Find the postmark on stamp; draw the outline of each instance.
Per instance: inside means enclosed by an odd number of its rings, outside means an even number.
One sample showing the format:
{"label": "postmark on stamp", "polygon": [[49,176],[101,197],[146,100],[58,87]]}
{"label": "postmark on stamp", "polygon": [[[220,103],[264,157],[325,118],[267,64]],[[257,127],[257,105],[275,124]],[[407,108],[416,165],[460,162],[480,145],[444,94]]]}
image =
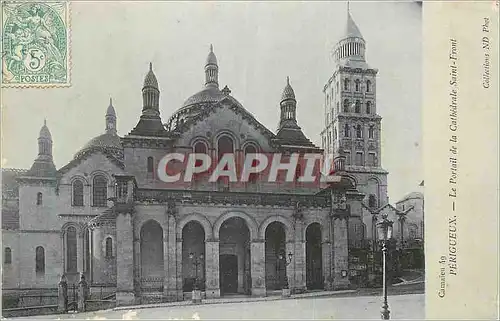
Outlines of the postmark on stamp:
{"label": "postmark on stamp", "polygon": [[69,1],[51,2],[39,2],[2,2],[2,9],[3,16],[2,25],[2,86],[13,87],[35,87],[70,86],[69,35]]}

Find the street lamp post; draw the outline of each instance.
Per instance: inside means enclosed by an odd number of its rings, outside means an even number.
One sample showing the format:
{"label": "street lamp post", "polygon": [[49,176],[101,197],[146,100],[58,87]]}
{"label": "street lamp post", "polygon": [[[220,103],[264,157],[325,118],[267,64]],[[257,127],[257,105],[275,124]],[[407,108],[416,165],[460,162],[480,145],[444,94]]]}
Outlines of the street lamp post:
{"label": "street lamp post", "polygon": [[280,261],[284,261],[285,270],[284,283],[282,290],[282,296],[285,297],[289,297],[290,295],[290,291],[288,282],[288,278],[286,275],[286,270],[287,266],[291,264],[293,255],[290,251],[288,254],[288,257],[285,257],[284,253],[281,253],[278,257],[278,258]]}
{"label": "street lamp post", "polygon": [[195,279],[192,292],[192,302],[195,303],[200,303],[201,301],[201,292],[199,288],[198,290],[198,282],[199,284],[198,275],[198,266],[202,264],[204,259],[204,256],[202,252],[198,257],[195,253],[191,253],[190,252],[189,257],[193,262],[193,264],[195,268]]}
{"label": "street lamp post", "polygon": [[378,222],[377,224],[379,240],[382,241],[383,263],[383,303],[381,311],[381,319],[387,320],[390,319],[390,312],[388,307],[387,294],[387,242],[392,236],[392,228],[393,222],[387,219],[387,215],[382,215],[382,221]]}

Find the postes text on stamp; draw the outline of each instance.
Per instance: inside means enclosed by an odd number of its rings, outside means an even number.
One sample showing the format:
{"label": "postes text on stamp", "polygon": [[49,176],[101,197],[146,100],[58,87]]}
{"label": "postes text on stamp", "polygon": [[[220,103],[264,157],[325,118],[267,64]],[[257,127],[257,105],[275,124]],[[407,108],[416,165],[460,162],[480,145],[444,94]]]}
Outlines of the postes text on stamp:
{"label": "postes text on stamp", "polygon": [[29,87],[66,86],[70,85],[69,68],[69,2],[65,1],[58,2],[2,2],[2,9],[3,13],[2,30],[3,45],[2,50],[2,86]]}

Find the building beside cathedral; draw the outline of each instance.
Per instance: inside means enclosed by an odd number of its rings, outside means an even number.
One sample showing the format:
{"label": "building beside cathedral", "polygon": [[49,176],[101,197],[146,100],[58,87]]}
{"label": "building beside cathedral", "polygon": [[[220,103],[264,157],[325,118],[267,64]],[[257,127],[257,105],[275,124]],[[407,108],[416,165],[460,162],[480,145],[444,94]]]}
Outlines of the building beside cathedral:
{"label": "building beside cathedral", "polygon": [[[180,300],[197,284],[208,299],[235,292],[260,296],[289,284],[292,291],[299,292],[315,289],[344,289],[350,287],[349,242],[366,238],[379,210],[387,205],[387,172],[381,166],[381,117],[377,115],[376,92],[376,70],[365,62],[365,40],[348,12],[346,32],[332,52],[337,67],[325,86],[325,128],[322,132],[322,148],[316,146],[303,134],[296,116],[297,102],[292,80],[287,79],[279,102],[280,123],[276,133],[265,127],[232,95],[228,85],[220,89],[218,62],[212,46],[205,63],[205,87],[190,97],[164,124],[159,107],[161,88],[151,63],[145,77],[142,90],[143,105],[137,125],[121,138],[116,132],[120,108],[110,101],[106,111],[104,133],[92,139],[76,153],[70,162],[57,169],[52,158],[52,141],[63,138],[52,137],[47,124],[42,125],[38,139],[38,155],[30,169],[3,169],[2,209],[3,265],[3,289],[16,289],[56,287],[63,273],[73,283],[82,272],[93,285],[107,286],[116,292],[117,304],[145,302],[153,296],[162,300]],[[182,189],[158,180],[158,162],[166,153],[205,153],[216,159],[229,152],[241,156],[257,152],[290,154],[294,153],[333,154],[336,173],[341,178],[325,188],[305,186],[299,182],[285,186],[254,180],[236,188],[223,181],[210,182],[202,175]]]}

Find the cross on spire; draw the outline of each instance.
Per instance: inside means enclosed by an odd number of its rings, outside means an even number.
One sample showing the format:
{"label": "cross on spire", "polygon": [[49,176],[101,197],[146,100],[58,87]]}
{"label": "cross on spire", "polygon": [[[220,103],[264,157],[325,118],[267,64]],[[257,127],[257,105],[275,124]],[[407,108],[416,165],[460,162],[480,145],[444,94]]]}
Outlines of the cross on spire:
{"label": "cross on spire", "polygon": [[350,13],[350,2],[351,1],[347,0],[347,12]]}

